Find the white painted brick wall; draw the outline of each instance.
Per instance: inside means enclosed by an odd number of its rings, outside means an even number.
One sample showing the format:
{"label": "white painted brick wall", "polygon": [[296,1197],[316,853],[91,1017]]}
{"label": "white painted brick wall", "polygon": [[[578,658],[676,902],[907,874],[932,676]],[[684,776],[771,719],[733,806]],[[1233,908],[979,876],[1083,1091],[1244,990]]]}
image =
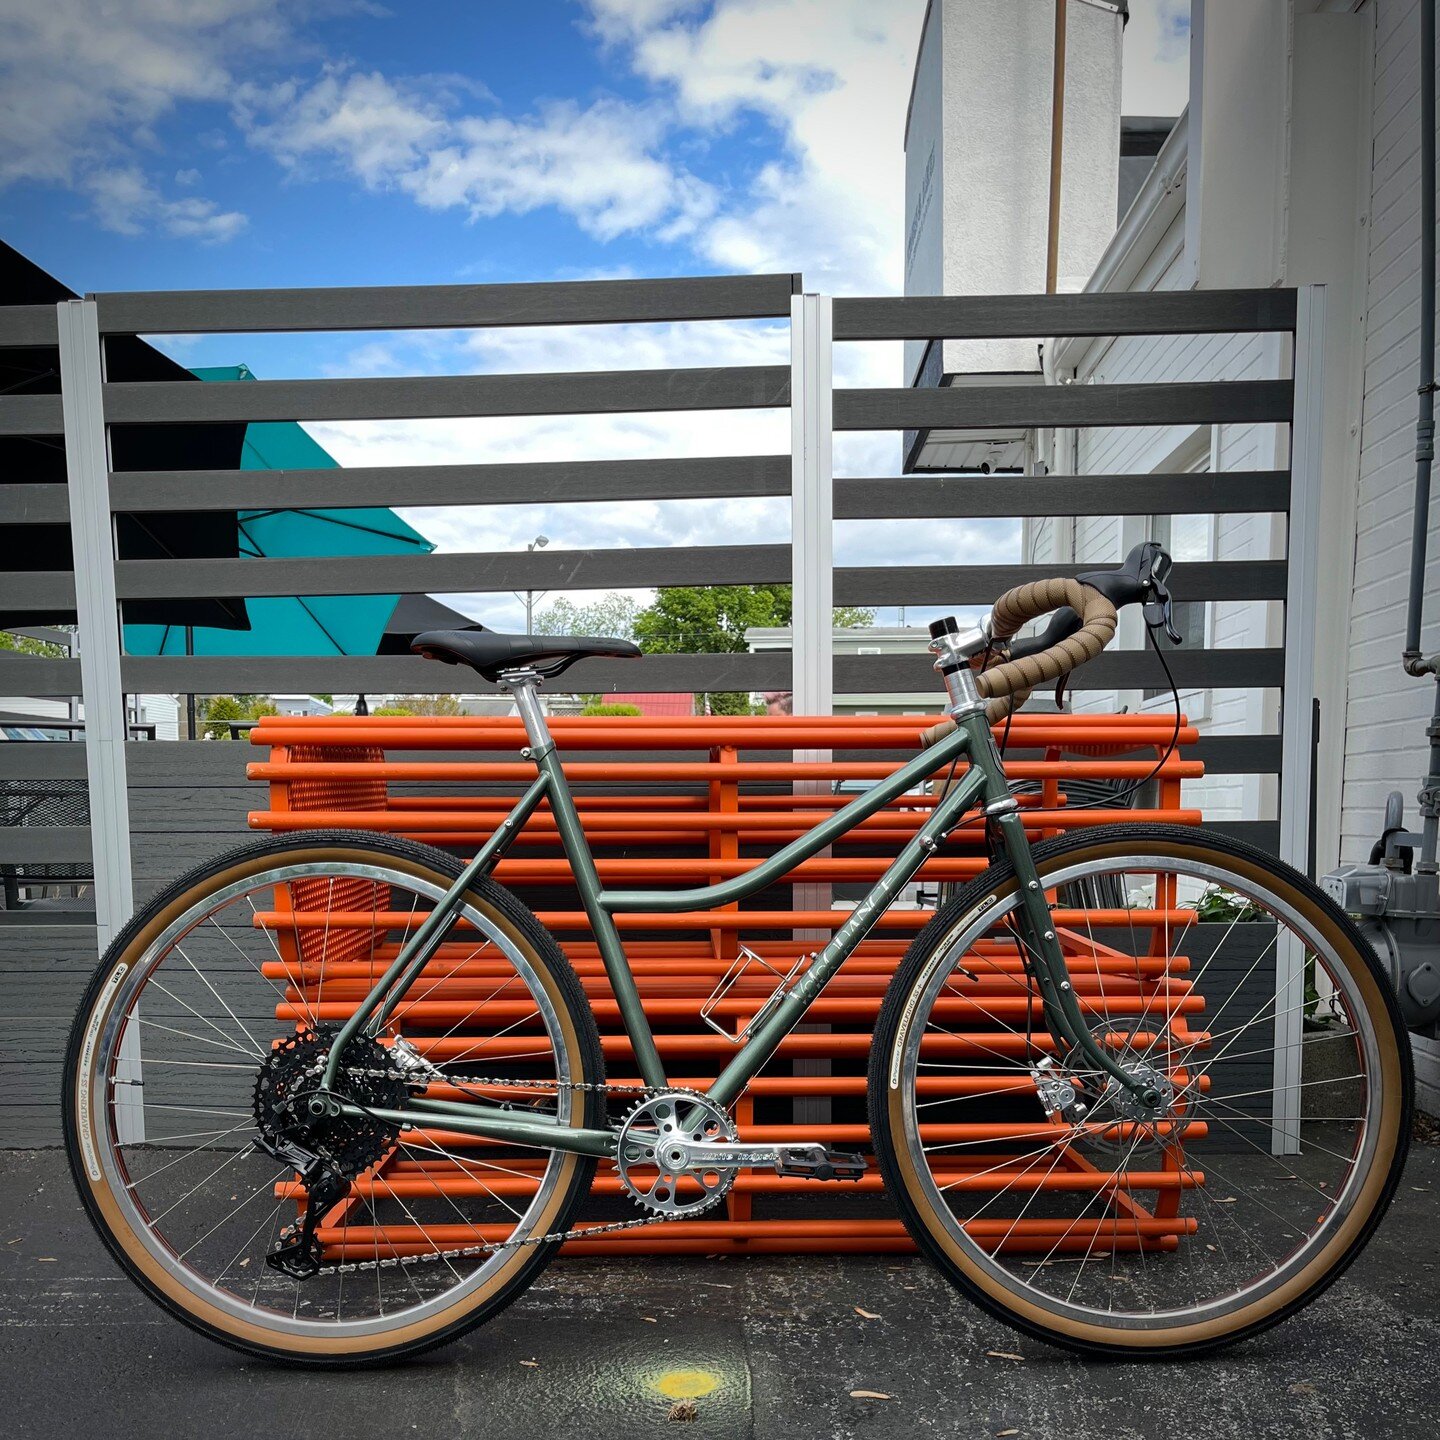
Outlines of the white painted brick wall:
{"label": "white painted brick wall", "polygon": [[[1373,150],[1365,328],[1365,371],[1356,534],[1352,629],[1346,640],[1348,657],[1346,752],[1341,824],[1341,853],[1344,860],[1364,860],[1378,831],[1385,794],[1398,787],[1405,794],[1410,820],[1415,821],[1414,795],[1427,762],[1424,730],[1434,699],[1433,683],[1409,680],[1398,668],[1404,633],[1414,478],[1413,454],[1418,354],[1419,242],[1418,11],[1414,0],[1378,0],[1372,98]],[[1424,642],[1428,651],[1440,646],[1440,525],[1432,505]]]}

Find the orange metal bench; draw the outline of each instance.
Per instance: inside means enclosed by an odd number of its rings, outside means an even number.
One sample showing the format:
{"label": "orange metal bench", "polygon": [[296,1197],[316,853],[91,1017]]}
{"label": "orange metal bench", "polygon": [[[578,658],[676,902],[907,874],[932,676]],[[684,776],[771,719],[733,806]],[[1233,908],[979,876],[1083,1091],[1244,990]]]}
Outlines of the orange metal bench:
{"label": "orange metal bench", "polygon": [[[556,717],[550,722],[604,881],[615,886],[702,885],[742,872],[851,798],[839,785],[890,774],[934,717]],[[525,741],[518,719],[457,717],[269,718],[252,730],[251,742],[270,751],[248,774],[269,784],[270,808],[250,814],[252,828],[276,832],[338,826],[377,830],[473,853],[503,818],[534,770],[517,756]],[[899,907],[888,912],[735,1108],[743,1140],[822,1138],[838,1146],[868,1149],[863,1072],[883,992],[909,941],[934,910]],[[849,916],[843,903],[795,905],[770,893],[753,908],[618,916],[661,1054],[677,1084],[703,1086],[722,1066],[732,1045],[700,1022],[699,1008],[744,945],[782,971]],[[1077,827],[1140,819],[1197,825],[1201,815],[1181,804],[1181,781],[1204,773],[1182,750],[1199,737],[1188,724],[1159,772],[1156,806],[1066,810],[1066,782],[1139,779],[1149,774],[1175,734],[1172,715],[1020,715],[1010,725],[1008,774],[1031,785],[1021,797],[1032,842]],[[568,1253],[904,1251],[914,1248],[897,1218],[847,1217],[844,1196],[880,1192],[879,1174],[845,1187],[754,1172],[741,1175],[715,1217],[568,1243]],[[526,824],[516,853],[498,863],[496,878],[519,890],[562,944],[595,1008],[610,1078],[633,1083],[633,1060],[550,815],[543,808]],[[879,876],[932,802],[928,795],[905,795],[788,876],[787,884],[864,886]],[[1172,1248],[1192,1224],[1176,1214],[1182,1189],[1204,1181],[1198,1172],[1166,1170],[1130,1178],[1129,1186],[1156,1193],[1155,1210],[1076,1227],[1060,1247]],[[1184,960],[1111,960],[1079,945],[1070,963],[1077,990],[1114,997],[1117,980],[1133,987],[1136,1010],[1160,995],[1181,1024],[1202,1004],[1187,991]],[[435,963],[453,971],[408,1009],[414,1034],[462,1020],[487,965],[442,946]],[[983,830],[972,823],[920,872],[921,885],[963,883],[986,866]],[[371,967],[357,962],[327,966],[325,1018],[340,1019],[367,991]],[[720,1006],[720,1018],[738,1026],[766,999],[774,982],[746,976]],[[1048,1251],[1057,1241],[1053,1222],[1002,1223],[1006,1247]],[[1046,1187],[1099,1190],[1115,1183],[1107,1172],[1073,1168],[1045,1177]],[[414,1042],[423,1053],[484,1058],[459,1030],[444,1040]],[[383,1166],[387,1190],[423,1183],[411,1163],[395,1157]],[[997,988],[985,1007],[1024,1005],[997,954]],[[425,1248],[413,1231],[385,1226],[384,1244],[402,1254]],[[539,1164],[507,1161],[517,1196],[538,1183]],[[977,1189],[1027,1182],[1000,1169],[990,1152]],[[374,924],[370,912],[325,918],[332,945],[336,932]],[[1005,1140],[1014,1126],[970,1124],[956,1138]],[[1056,912],[1061,928],[1104,924],[1103,912]],[[305,1012],[297,996],[276,1008],[281,1026],[299,1024]],[[276,932],[295,931],[289,897],[277,897]],[[440,1179],[459,1197],[471,1183],[457,1165]],[[618,1197],[620,1180],[602,1167],[596,1193]],[[350,1226],[347,1242],[373,1255],[375,1237]],[[965,1163],[955,1158],[946,1181],[966,1185]],[[958,999],[955,1019],[983,1023]],[[481,1144],[447,1132],[446,1145]],[[338,1235],[320,1234],[340,1259]],[[1013,1087],[1034,1090],[1022,1073]]]}

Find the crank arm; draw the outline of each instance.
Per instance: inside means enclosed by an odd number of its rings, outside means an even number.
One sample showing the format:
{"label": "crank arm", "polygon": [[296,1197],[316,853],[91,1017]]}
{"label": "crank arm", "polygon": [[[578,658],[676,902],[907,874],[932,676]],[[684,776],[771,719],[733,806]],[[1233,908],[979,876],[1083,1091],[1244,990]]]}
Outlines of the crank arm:
{"label": "crank arm", "polygon": [[819,1142],[803,1142],[780,1144],[744,1144],[708,1141],[687,1141],[674,1147],[677,1152],[683,1148],[686,1153],[684,1165],[690,1168],[713,1167],[717,1169],[732,1169],[758,1167],[773,1168],[777,1174],[822,1179],[859,1179],[868,1166],[861,1155],[836,1152]]}

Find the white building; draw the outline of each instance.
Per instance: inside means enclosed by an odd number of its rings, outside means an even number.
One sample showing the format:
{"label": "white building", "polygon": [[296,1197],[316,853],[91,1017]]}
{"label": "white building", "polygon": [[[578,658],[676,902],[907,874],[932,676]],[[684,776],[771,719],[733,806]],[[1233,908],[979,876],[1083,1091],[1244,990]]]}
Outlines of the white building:
{"label": "white building", "polygon": [[317,696],[308,694],[276,694],[269,697],[275,705],[278,714],[284,716],[324,716],[334,713],[335,706]]}
{"label": "white building", "polygon": [[[1401,788],[1415,820],[1413,796],[1426,767],[1425,728],[1434,698],[1432,684],[1407,678],[1400,669],[1413,489],[1419,281],[1419,7],[1413,0],[1191,0],[1190,102],[1100,253],[1078,282],[1070,248],[1093,240],[1093,211],[1073,237],[1068,189],[1062,207],[1061,287],[1102,291],[1326,285],[1325,391],[1314,687],[1321,714],[1317,783],[1317,869],[1368,856],[1388,791]],[[1002,462],[1021,470],[1084,474],[1285,468],[1287,431],[1271,424],[1040,432],[1011,437]],[[1040,340],[1042,381],[1069,384],[1261,378],[1290,374],[1288,340],[1223,336]],[[1180,558],[1269,559],[1286,553],[1282,515],[1033,519],[1023,526],[1023,560],[1107,564],[1119,560],[1136,540],[1155,534]],[[1280,604],[1215,602],[1185,607],[1180,620],[1191,641],[1213,648],[1274,645],[1282,638]],[[945,72],[938,99],[926,99],[936,68],[933,33],[939,10],[961,11],[966,26],[997,26],[992,0],[934,0],[917,68],[912,120],[1004,64],[971,54],[970,74]],[[1185,694],[1185,709],[1211,734],[1277,731],[1280,695],[1272,689]],[[1228,776],[1200,782],[1189,794],[1214,819],[1273,817],[1276,797],[1268,777]],[[954,288],[949,272],[980,273],[967,256],[990,242],[982,231],[957,229],[944,206],[946,232],[921,221],[918,248],[952,246],[942,285],[916,283],[916,292]],[[1083,100],[1114,96],[1103,54],[1092,47],[1081,67],[1067,66],[1067,118]],[[1013,258],[979,289],[1035,291],[1033,256],[1014,257],[1012,239],[996,237],[993,249]],[[1169,696],[1089,692],[1087,707],[1169,705]],[[1434,650],[1440,607],[1440,563],[1427,575],[1427,650]],[[996,211],[1002,198],[976,169],[966,201],[977,212]],[[982,456],[942,449],[933,435],[920,466],[977,462]],[[945,354],[943,369],[964,384],[982,366]],[[1048,40],[1033,41],[1028,61],[1048,84]],[[1093,0],[1070,0],[1071,30],[1082,11],[1111,8]],[[1140,644],[1139,620],[1127,615],[1121,643]],[[1431,520],[1431,556],[1440,560],[1440,528]],[[994,44],[1019,43],[1007,30],[996,30]],[[918,191],[912,184],[910,225],[915,225]],[[910,165],[925,165],[912,137]]]}
{"label": "white building", "polygon": [[[834,656],[865,655],[925,654],[929,641],[928,631],[912,627],[878,627],[842,627],[834,630],[832,643]],[[924,692],[836,694],[832,711],[844,715],[933,715],[936,709],[936,688]],[[751,627],[745,631],[746,646],[752,652],[791,652],[793,643],[791,626]]]}

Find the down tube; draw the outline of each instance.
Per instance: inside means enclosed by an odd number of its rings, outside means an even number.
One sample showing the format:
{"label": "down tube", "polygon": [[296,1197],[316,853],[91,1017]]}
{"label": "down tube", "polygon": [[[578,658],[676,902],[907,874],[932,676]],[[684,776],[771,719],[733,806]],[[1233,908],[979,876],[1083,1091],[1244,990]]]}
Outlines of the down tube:
{"label": "down tube", "polygon": [[706,1093],[722,1106],[730,1104],[765,1064],[849,955],[932,852],[939,838],[950,831],[988,783],[983,768],[974,764],[947,795],[943,796],[928,819],[904,847],[888,869],[821,950],[805,974],[744,1045]]}

